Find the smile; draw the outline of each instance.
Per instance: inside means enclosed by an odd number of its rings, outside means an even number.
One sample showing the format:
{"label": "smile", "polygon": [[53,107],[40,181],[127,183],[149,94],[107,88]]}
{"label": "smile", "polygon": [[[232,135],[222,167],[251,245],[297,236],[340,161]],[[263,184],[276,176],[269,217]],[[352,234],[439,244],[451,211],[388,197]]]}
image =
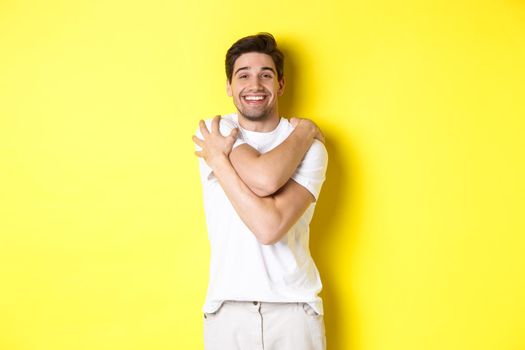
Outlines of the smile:
{"label": "smile", "polygon": [[263,103],[266,99],[266,95],[246,95],[244,96],[243,97],[244,101],[245,101],[249,104],[259,104]]}

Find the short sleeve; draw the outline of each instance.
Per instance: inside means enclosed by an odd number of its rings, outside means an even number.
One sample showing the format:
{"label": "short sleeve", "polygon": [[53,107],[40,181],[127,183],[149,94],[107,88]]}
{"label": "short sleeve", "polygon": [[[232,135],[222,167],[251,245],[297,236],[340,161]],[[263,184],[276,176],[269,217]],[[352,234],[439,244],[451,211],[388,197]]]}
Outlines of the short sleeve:
{"label": "short sleeve", "polygon": [[[214,180],[215,178],[212,170],[206,163],[204,159],[199,157],[199,164],[202,182]],[[228,136],[234,128],[238,128],[237,124],[233,121],[225,118],[221,118],[219,129],[223,136]],[[232,150],[240,145],[245,143],[240,132],[239,132],[236,140],[234,144]],[[204,139],[200,131],[200,127],[196,129],[195,136],[200,139]],[[211,131],[211,125],[212,119],[206,119],[205,122],[207,129]],[[201,148],[197,145],[195,143],[195,150],[200,152]]]}
{"label": "short sleeve", "polygon": [[328,162],[328,154],[325,145],[321,142],[315,139],[313,143],[293,175],[292,179],[304,187],[310,192],[311,192],[315,199],[317,201],[324,181]]}

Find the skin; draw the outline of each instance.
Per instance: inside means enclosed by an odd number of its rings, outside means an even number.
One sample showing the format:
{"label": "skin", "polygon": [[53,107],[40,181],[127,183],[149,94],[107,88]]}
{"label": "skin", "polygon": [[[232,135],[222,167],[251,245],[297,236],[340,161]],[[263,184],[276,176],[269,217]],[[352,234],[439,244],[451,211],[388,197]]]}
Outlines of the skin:
{"label": "skin", "polygon": [[195,154],[204,158],[206,162],[212,169],[222,188],[239,216],[261,244],[270,245],[279,241],[302,215],[314,200],[313,196],[308,190],[291,179],[277,192],[265,197],[260,197],[253,193],[237,174],[228,157],[235,141],[237,131],[233,130],[231,134],[225,137],[219,132],[219,118],[213,119],[210,133],[205,125],[201,129],[203,141],[195,137],[194,142],[203,149]]}
{"label": "skin", "polygon": [[[280,120],[278,109],[278,97],[283,94],[285,85],[284,78],[278,80],[277,70],[271,56],[255,52],[242,54],[235,62],[231,81],[226,80],[226,89],[228,96],[232,97],[238,112],[239,122],[244,129],[261,132],[273,131],[277,126]],[[324,137],[316,125],[307,119],[293,118],[290,121],[295,128],[291,135],[281,144],[269,152],[262,154],[247,144],[235,148],[230,155],[230,161],[241,178],[255,194],[261,197],[271,195],[281,188],[291,177],[315,138],[324,142]],[[250,103],[243,96],[264,96],[264,100],[260,103]]]}
{"label": "skin", "polygon": [[[261,53],[253,52],[243,54],[236,59],[233,69],[232,80],[227,82],[227,92],[228,96],[233,97],[233,101],[238,111],[240,125],[247,130],[262,132],[268,132],[275,129],[279,123],[278,104],[278,97],[282,95],[284,91],[284,79],[278,80],[275,65],[271,56]],[[246,100],[246,96],[260,96],[265,98],[261,101],[250,101]]]}
{"label": "skin", "polygon": [[[324,141],[324,137],[317,126],[308,119],[293,118],[289,121],[295,128],[285,141],[270,151],[262,154],[247,144],[240,145],[231,151],[239,130],[235,129],[227,136],[223,136],[219,130],[220,116],[215,116],[209,131],[204,122],[200,120],[199,125],[203,140],[193,136],[193,140],[202,150],[194,153],[203,158],[213,171],[223,189],[239,216],[262,244],[274,244],[282,238],[315,199],[310,192],[290,178],[315,139]],[[269,55],[258,53],[245,53],[238,58],[234,65],[232,80],[227,82],[227,94],[232,97],[238,112],[240,125],[245,129],[260,132],[268,132],[274,130],[279,123],[278,98],[284,92],[284,79],[278,80],[274,62]],[[263,96],[261,101],[248,101],[247,96]]]}

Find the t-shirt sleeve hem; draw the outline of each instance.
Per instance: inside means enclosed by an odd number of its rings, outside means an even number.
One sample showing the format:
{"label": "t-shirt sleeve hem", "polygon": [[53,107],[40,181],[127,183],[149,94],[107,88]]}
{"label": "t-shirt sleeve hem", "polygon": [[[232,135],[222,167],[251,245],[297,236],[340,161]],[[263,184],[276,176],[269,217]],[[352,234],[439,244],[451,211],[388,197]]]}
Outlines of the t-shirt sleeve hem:
{"label": "t-shirt sleeve hem", "polygon": [[319,196],[320,188],[310,181],[308,178],[296,174],[291,178],[300,185],[307,189],[312,195],[314,199],[314,202],[317,202]]}

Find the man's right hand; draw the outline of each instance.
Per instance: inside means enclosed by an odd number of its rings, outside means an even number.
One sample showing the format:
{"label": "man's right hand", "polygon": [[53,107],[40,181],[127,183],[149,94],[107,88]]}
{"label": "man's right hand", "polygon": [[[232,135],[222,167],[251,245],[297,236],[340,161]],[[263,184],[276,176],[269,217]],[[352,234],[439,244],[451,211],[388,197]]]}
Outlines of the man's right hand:
{"label": "man's right hand", "polygon": [[311,120],[304,118],[293,117],[289,119],[291,124],[294,128],[299,127],[304,127],[312,129],[315,134],[314,134],[315,139],[319,140],[320,142],[325,143],[325,139],[323,134],[318,126]]}
{"label": "man's right hand", "polygon": [[202,149],[199,151],[195,151],[195,155],[203,158],[210,168],[215,169],[217,164],[228,158],[236,139],[238,132],[237,128],[231,130],[231,132],[228,136],[224,136],[221,134],[219,125],[221,117],[218,115],[213,118],[211,125],[211,130],[209,130],[203,120],[199,120],[199,126],[203,139],[200,139],[194,135],[191,140]]}

